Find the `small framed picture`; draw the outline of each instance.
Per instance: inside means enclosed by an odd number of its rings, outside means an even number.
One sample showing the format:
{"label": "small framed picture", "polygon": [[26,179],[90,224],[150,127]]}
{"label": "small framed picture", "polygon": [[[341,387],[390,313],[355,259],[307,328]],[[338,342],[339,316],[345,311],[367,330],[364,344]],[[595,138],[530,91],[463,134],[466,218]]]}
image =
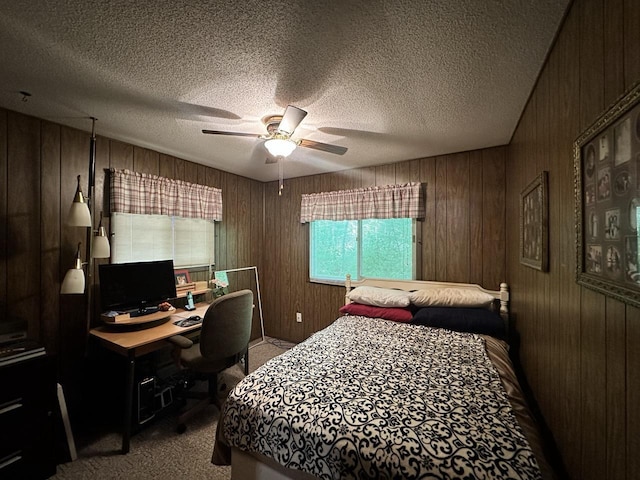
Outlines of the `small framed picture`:
{"label": "small framed picture", "polygon": [[191,283],[189,271],[187,270],[175,270],[174,273],[175,278],[175,282],[177,286],[185,285],[189,283]]}
{"label": "small framed picture", "polygon": [[548,200],[547,196],[548,186],[548,171],[543,171],[521,192],[520,205],[520,263],[542,271],[547,271],[548,267]]}

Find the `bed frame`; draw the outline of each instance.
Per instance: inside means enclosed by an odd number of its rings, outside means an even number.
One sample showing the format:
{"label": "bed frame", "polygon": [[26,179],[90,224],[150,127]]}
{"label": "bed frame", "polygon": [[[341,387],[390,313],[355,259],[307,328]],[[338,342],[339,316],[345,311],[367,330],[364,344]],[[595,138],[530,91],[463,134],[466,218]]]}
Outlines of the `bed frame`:
{"label": "bed frame", "polygon": [[347,294],[354,288],[360,286],[371,286],[396,289],[408,291],[447,288],[456,288],[474,290],[486,293],[492,295],[499,303],[499,312],[503,319],[508,320],[509,310],[509,292],[507,283],[501,283],[499,291],[487,290],[476,284],[458,283],[430,281],[408,280],[363,279],[359,281],[351,281],[351,274],[347,274],[345,282],[345,304],[351,303]]}
{"label": "bed frame", "polygon": [[[476,284],[454,283],[430,281],[397,280],[365,279],[358,281],[352,281],[351,276],[347,274],[345,282],[345,304],[351,303],[347,295],[356,286],[370,286],[399,289],[407,291],[440,288],[460,288],[480,291],[492,295],[499,304],[499,311],[506,324],[508,333],[509,299],[508,284],[500,283],[500,289],[496,291],[485,289]],[[288,469],[278,464],[274,461],[264,456],[245,452],[233,447],[232,452],[232,480],[312,480],[317,478],[304,472]]]}

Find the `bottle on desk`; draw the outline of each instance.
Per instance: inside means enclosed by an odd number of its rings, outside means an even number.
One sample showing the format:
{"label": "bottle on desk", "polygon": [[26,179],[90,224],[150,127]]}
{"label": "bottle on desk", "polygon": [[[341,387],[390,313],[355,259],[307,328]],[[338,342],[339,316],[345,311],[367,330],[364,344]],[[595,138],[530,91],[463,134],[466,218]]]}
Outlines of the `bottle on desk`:
{"label": "bottle on desk", "polygon": [[187,301],[185,306],[185,310],[190,311],[192,311],[196,309],[196,308],[194,304],[193,296],[191,291],[188,291],[186,295]]}

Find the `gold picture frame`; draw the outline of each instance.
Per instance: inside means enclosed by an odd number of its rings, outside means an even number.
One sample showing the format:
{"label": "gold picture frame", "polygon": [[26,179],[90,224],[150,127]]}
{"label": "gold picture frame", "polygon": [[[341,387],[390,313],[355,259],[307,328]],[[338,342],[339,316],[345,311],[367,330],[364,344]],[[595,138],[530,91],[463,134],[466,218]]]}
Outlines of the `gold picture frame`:
{"label": "gold picture frame", "polygon": [[548,171],[543,171],[521,192],[520,201],[520,263],[535,269],[543,271],[548,271]]}
{"label": "gold picture frame", "polygon": [[638,220],[640,213],[640,85],[639,82],[583,132],[574,143],[574,161],[576,224],[576,277],[578,283],[629,304],[640,307],[640,261],[638,243]]}

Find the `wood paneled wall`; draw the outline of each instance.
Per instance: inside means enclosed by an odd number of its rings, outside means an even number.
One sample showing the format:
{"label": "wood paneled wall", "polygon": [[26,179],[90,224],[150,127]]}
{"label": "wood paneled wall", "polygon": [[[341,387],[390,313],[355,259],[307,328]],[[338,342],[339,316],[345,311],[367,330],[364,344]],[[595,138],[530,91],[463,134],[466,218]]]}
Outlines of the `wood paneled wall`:
{"label": "wood paneled wall", "polygon": [[[635,479],[640,477],[640,310],[580,286],[575,281],[576,267],[572,144],[579,134],[640,78],[640,2],[633,0],[575,0],[571,8],[512,139],[507,162],[507,276],[512,292],[512,307],[517,331],[521,338],[520,356],[525,373],[541,411],[556,441],[570,477],[576,479]],[[544,273],[520,265],[518,255],[518,209],[520,193],[541,170],[549,170],[550,242],[550,270]]]}
{"label": "wood paneled wall", "polygon": [[[304,193],[417,181],[427,184],[427,218],[421,224],[421,279],[478,283],[492,289],[506,279],[511,286],[514,327],[520,338],[519,356],[541,412],[555,439],[571,479],[631,479],[640,477],[640,310],[578,286],[575,280],[575,238],[572,143],[581,131],[640,78],[640,3],[635,0],[575,0],[509,146],[288,180],[280,198],[276,183],[265,184],[124,143],[98,137],[95,199],[104,202],[104,170],[111,167],[135,170],[223,188],[224,220],[217,225],[216,262],[218,269],[255,265],[259,267],[267,335],[298,342],[333,321],[343,300],[343,288],[308,282],[308,226],[299,224],[300,196]],[[28,320],[29,334],[59,356],[61,381],[79,384],[78,365],[85,353],[87,324],[82,296],[59,296],[58,291],[65,271],[72,263],[77,242],[85,242],[84,231],[63,225],[75,188],[75,177],[80,173],[86,186],[89,134],[0,108],[0,307],[4,321]],[[547,274],[520,265],[518,254],[519,194],[541,170],[549,170],[550,230],[550,269]],[[303,323],[295,323],[295,311],[303,313]]]}
{"label": "wood paneled wall", "polygon": [[[84,243],[81,250],[84,260],[86,229],[69,227],[64,224],[76,187],[76,176],[80,173],[83,191],[88,195],[87,186],[89,163],[89,133],[73,129],[0,108],[0,295],[1,327],[13,321],[27,321],[29,337],[44,343],[48,352],[58,355],[60,378],[72,403],[79,397],[78,390],[82,383],[82,367],[87,345],[87,323],[85,295],[59,295],[61,281],[67,269],[71,267],[78,241]],[[263,203],[263,183],[99,136],[96,145],[96,173],[94,221],[96,227],[101,210],[108,212],[105,195],[105,172],[110,168],[122,168],[222,188],[224,202],[223,221],[216,224],[216,244],[215,261],[218,269],[257,265],[262,271]],[[97,264],[107,260],[96,260],[90,286],[97,299]],[[251,275],[243,274],[239,279],[240,286],[251,286]],[[259,321],[254,321],[254,338],[259,336]]]}
{"label": "wood paneled wall", "polygon": [[[301,194],[409,182],[423,182],[426,186],[426,219],[418,224],[421,230],[422,244],[419,248],[421,255],[421,279],[477,283],[487,288],[498,289],[501,282],[505,281],[505,169],[506,147],[502,147],[409,161],[399,163],[286,180],[282,196],[278,196],[277,182],[265,184],[265,214],[264,273],[262,277],[262,286],[268,335],[299,342],[331,323],[337,316],[339,307],[344,303],[344,288],[309,282],[308,252],[309,248],[309,226],[300,224]],[[302,312],[303,323],[295,323],[296,312]]]}

